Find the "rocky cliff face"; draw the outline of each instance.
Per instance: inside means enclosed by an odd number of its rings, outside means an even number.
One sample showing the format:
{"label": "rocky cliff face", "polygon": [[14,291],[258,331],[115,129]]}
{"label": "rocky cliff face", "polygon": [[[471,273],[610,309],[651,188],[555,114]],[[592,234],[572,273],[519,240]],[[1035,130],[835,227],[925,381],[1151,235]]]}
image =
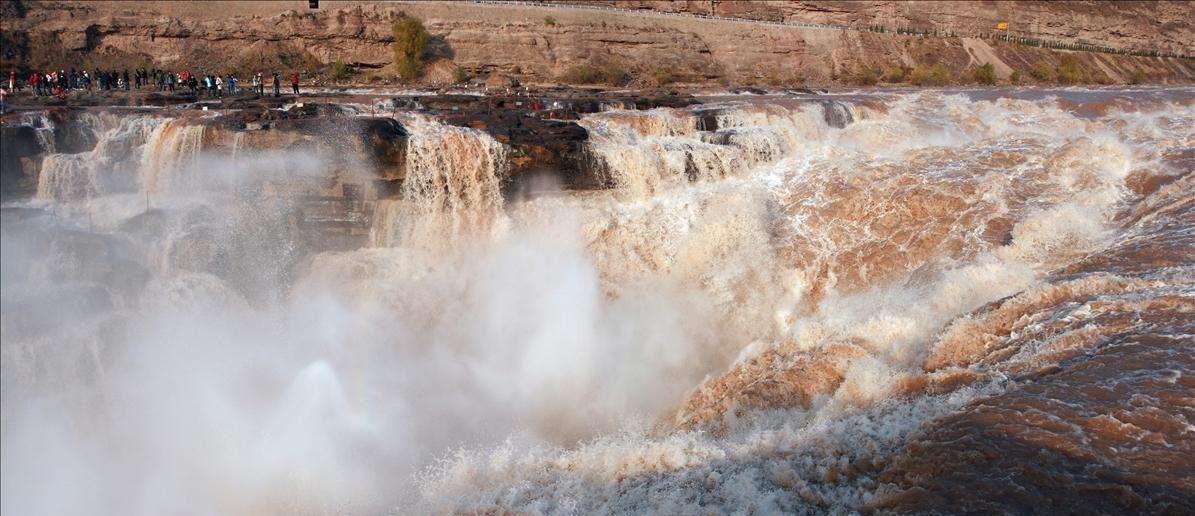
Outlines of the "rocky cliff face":
{"label": "rocky cliff face", "polygon": [[[432,36],[425,83],[453,83],[452,68],[459,66],[476,76],[509,75],[531,83],[560,83],[574,67],[608,62],[642,83],[663,80],[686,83],[761,84],[832,83],[853,82],[859,70],[942,64],[957,78],[969,77],[968,70],[991,61],[1002,76],[1040,64],[1055,65],[1063,55],[1075,55],[1089,82],[1124,83],[1132,77],[1158,82],[1190,81],[1195,75],[1195,65],[1190,58],[1137,57],[1106,53],[1064,52],[988,39],[923,37],[898,34],[790,27],[662,15],[656,11],[709,12],[710,2],[604,2],[621,7],[646,8],[638,13],[557,7],[449,3],[373,4],[358,2],[327,2],[318,10],[308,10],[304,2],[229,2],[216,11],[177,4],[6,1],[5,5],[3,66],[54,68],[146,65],[197,70],[303,70],[314,73],[337,61],[352,64],[360,72],[355,81],[394,79],[387,69],[392,60],[390,26],[402,11],[423,20]],[[1085,41],[1126,48],[1149,48],[1191,55],[1190,4],[1084,6],[1049,2],[940,3],[824,2],[714,2],[715,15],[768,20],[797,20],[840,24],[933,27],[972,37],[999,20],[1010,20],[1010,31],[1026,31],[1064,41]]]}
{"label": "rocky cliff face", "polygon": [[[370,115],[369,111],[391,112],[395,109],[433,117],[447,125],[478,130],[509,148],[509,163],[502,184],[505,195],[514,196],[531,189],[541,180],[566,189],[588,190],[610,188],[605,173],[593,165],[583,149],[589,133],[576,121],[582,116],[612,106],[634,109],[687,106],[699,102],[692,96],[650,91],[598,94],[588,90],[562,89],[538,92],[535,96],[493,94],[488,96],[450,94],[368,99],[372,106],[341,96],[344,105],[313,98],[302,104],[284,104],[284,99],[265,97],[208,101],[220,114],[202,110],[184,94],[147,94],[138,99],[161,109],[105,105],[111,97],[89,96],[76,99],[77,104],[102,104],[95,106],[51,106],[3,116],[3,158],[0,169],[4,200],[27,198],[37,194],[45,157],[54,153],[75,154],[92,151],[113,128],[118,117],[164,117],[172,120],[157,138],[162,147],[181,147],[167,133],[196,132],[202,151],[231,155],[247,152],[275,152],[299,150],[326,165],[326,176],[303,185],[307,196],[343,198],[347,195],[344,185],[370,199],[401,195],[408,170],[408,129],[396,118]],[[81,158],[85,161],[113,161],[99,154]],[[69,188],[73,193],[87,188]]]}
{"label": "rocky cliff face", "polygon": [[1114,2],[1022,1],[918,1],[896,2],[870,1],[797,1],[759,2],[740,0],[693,0],[671,1],[645,0],[593,0],[586,3],[620,8],[691,14],[777,22],[804,22],[854,26],[882,26],[892,29],[900,27],[943,30],[970,36],[993,32],[1001,21],[1007,23],[1006,32],[1011,35],[1053,40],[1061,42],[1099,44],[1122,49],[1159,50],[1185,55],[1192,55],[1195,35],[1191,22],[1190,2],[1164,1]]}

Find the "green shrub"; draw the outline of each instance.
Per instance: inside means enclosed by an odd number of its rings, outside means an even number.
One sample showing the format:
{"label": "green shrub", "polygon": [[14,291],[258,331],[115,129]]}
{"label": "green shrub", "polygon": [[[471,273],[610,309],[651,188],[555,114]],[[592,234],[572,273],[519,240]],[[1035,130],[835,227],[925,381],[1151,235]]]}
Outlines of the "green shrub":
{"label": "green shrub", "polygon": [[877,73],[869,67],[865,66],[861,66],[855,73],[853,77],[853,82],[856,84],[866,86],[874,86],[879,80]]}
{"label": "green shrub", "polygon": [[941,86],[950,83],[950,76],[949,72],[941,63],[930,66],[919,65],[913,69],[910,75],[910,82],[919,86]]}
{"label": "green shrub", "polygon": [[572,84],[602,84],[616,86],[625,86],[633,79],[630,73],[622,64],[611,62],[594,62],[596,63],[579,64],[569,68],[559,77],[562,81]]}
{"label": "green shrub", "polygon": [[646,75],[646,82],[652,86],[663,86],[677,82],[680,78],[671,68],[655,67],[648,71]]}
{"label": "green shrub", "polygon": [[1036,80],[1040,82],[1044,82],[1048,83],[1053,82],[1058,78],[1054,68],[1041,60],[1033,65],[1030,71],[1030,75]]}
{"label": "green shrub", "polygon": [[556,25],[556,20],[554,17],[550,16],[546,16],[544,19],[544,23],[549,26],[553,26]]}
{"label": "green shrub", "polygon": [[399,77],[404,80],[412,80],[418,77],[423,67],[423,56],[430,36],[420,21],[401,12],[399,17],[392,27],[394,40],[393,47],[396,70]]}
{"label": "green shrub", "polygon": [[903,82],[906,78],[907,71],[904,67],[898,66],[893,66],[886,71],[883,77],[883,82],[894,83],[898,83]]}
{"label": "green shrub", "polygon": [[1009,77],[1009,81],[1013,84],[1019,84],[1021,79],[1021,74],[1019,70],[1015,70],[1010,73]]}
{"label": "green shrub", "polygon": [[976,82],[986,85],[994,85],[997,81],[996,72],[994,66],[990,63],[986,63],[975,69],[974,76]]}
{"label": "green shrub", "polygon": [[1146,83],[1147,76],[1143,70],[1138,69],[1138,70],[1133,71],[1129,79],[1129,84],[1134,84],[1134,85]]}
{"label": "green shrub", "polygon": [[1076,57],[1069,55],[1065,55],[1058,66],[1057,73],[1058,80],[1063,83],[1070,84],[1084,82],[1085,76],[1080,66]]}
{"label": "green shrub", "polygon": [[453,68],[452,73],[454,83],[458,84],[467,82],[472,76],[470,72],[465,68],[458,65]]}
{"label": "green shrub", "polygon": [[349,78],[353,73],[352,67],[338,60],[331,64],[329,75],[332,80],[339,81]]}

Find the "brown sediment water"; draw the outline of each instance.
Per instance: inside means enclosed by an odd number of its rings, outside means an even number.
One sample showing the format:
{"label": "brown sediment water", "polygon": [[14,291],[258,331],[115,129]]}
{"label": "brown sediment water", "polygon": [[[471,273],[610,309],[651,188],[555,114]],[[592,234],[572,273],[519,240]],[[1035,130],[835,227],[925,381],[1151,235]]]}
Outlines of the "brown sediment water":
{"label": "brown sediment water", "polygon": [[1195,102],[1189,90],[1105,90],[858,93],[815,101],[788,97],[720,98],[691,108],[612,109],[583,116],[583,161],[603,175],[605,189],[504,197],[513,150],[481,129],[452,126],[425,114],[389,113],[407,131],[400,189],[351,198],[353,217],[332,220],[368,235],[356,247],[327,250],[303,231],[310,189],[327,192],[347,183],[343,162],[308,147],[309,140],[219,129],[165,116],[87,119],[98,143],[84,154],[51,153],[43,160],[36,199],[5,208],[3,317],[4,511],[19,513],[637,513],[1062,512],[1181,513],[1195,511],[1193,314],[1195,310]]}

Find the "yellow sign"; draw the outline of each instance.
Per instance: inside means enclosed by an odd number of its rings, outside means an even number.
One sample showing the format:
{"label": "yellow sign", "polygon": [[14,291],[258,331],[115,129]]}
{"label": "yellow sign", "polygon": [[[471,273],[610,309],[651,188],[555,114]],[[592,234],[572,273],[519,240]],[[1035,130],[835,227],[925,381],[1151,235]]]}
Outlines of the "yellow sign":
{"label": "yellow sign", "polygon": [[1008,28],[1008,22],[1004,21],[1001,21],[997,23],[996,28],[999,30],[1007,30]]}

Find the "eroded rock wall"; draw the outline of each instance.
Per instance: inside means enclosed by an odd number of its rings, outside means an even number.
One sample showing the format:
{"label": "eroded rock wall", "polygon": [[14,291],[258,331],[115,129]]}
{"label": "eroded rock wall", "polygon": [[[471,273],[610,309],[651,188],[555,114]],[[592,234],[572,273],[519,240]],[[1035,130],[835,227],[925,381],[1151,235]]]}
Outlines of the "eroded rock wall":
{"label": "eroded rock wall", "polygon": [[[990,40],[924,37],[897,34],[773,26],[732,21],[662,16],[655,11],[707,12],[708,2],[667,3],[613,2],[620,7],[644,7],[641,13],[533,6],[450,3],[377,4],[362,2],[326,2],[317,10],[308,10],[304,2],[226,3],[218,12],[173,4],[8,1],[3,22],[3,66],[61,67],[86,66],[189,68],[194,71],[296,69],[314,72],[335,61],[349,63],[381,80],[392,80],[391,25],[401,11],[423,20],[432,36],[427,55],[433,63],[423,81],[449,84],[454,66],[464,67],[479,77],[496,73],[516,76],[525,82],[548,83],[563,81],[571,68],[609,60],[640,78],[667,71],[678,81],[702,84],[756,82],[777,84],[849,82],[858,69],[942,63],[959,77],[977,65],[992,61],[1005,77],[1013,68],[1025,71],[1039,61],[1055,63],[1065,52]],[[975,35],[998,20],[1011,19],[1011,30],[1062,41],[1096,43],[1123,48],[1146,48],[1191,55],[1190,4],[1178,2],[1084,7],[1065,2],[986,3],[926,2],[897,5],[873,2],[718,2],[714,14],[752,19],[928,27],[954,31],[961,36]],[[1154,82],[1190,81],[1195,75],[1192,59],[1140,57],[1103,53],[1074,52],[1093,82],[1124,83],[1135,71]]]}

